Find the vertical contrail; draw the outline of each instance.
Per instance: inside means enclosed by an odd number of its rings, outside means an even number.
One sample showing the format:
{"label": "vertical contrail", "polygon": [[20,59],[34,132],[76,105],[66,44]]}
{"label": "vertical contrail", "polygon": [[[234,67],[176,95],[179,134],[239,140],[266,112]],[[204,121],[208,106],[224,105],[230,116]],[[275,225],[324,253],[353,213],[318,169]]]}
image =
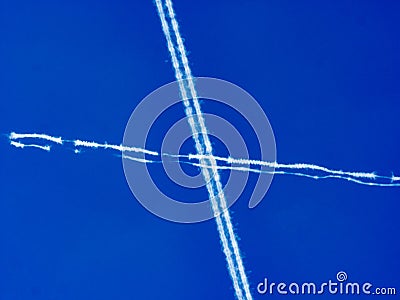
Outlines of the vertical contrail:
{"label": "vertical contrail", "polygon": [[[216,160],[213,157],[212,148],[198,99],[197,93],[194,84],[185,49],[182,38],[181,38],[177,21],[173,9],[171,0],[166,0],[166,4],[180,54],[186,77],[189,86],[191,97],[193,103],[200,128],[200,132],[203,138],[203,142],[205,147],[204,151],[198,151],[201,149],[197,149],[197,153],[205,153],[210,155],[209,164],[212,169],[214,176],[213,180],[217,189],[212,191],[216,193],[222,214],[223,219],[225,219],[229,237],[234,253],[234,257],[239,271],[239,275],[247,299],[252,299],[247,278],[241,256],[239,248],[233,228],[229,212],[227,208],[225,196],[219,177]],[[198,132],[193,132],[195,139]]]}
{"label": "vertical contrail", "polygon": [[[224,253],[226,257],[229,272],[233,281],[236,297],[239,299],[252,299],[240,252],[231,220],[219,175],[216,161],[213,156],[212,148],[194,84],[186,53],[175,16],[171,0],[166,0],[166,5],[179,52],[179,56],[177,55],[161,0],[155,0],[162,26],[163,31],[166,38],[169,51],[171,56],[176,78],[178,80],[181,96],[185,107],[185,111],[195,144],[197,153],[205,156],[200,159],[201,164],[207,166],[201,169],[211,201]],[[182,64],[184,72],[182,73],[180,63]],[[195,114],[192,113],[194,108]]]}

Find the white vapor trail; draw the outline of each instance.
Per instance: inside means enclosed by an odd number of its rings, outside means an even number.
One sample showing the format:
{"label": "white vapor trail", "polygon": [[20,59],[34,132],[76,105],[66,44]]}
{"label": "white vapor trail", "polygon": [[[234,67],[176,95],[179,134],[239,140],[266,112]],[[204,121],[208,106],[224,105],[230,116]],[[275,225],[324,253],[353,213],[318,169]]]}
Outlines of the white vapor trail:
{"label": "white vapor trail", "polygon": [[[333,178],[345,180],[364,185],[386,187],[395,187],[400,186],[400,176],[384,176],[366,172],[353,172],[331,169],[321,166],[303,163],[287,164],[257,160],[217,156],[213,155],[213,149],[200,105],[198,96],[183,41],[173,7],[172,0],[154,0],[161,23],[162,30],[164,34],[174,70],[180,93],[196,150],[196,154],[178,155],[158,152],[136,147],[80,140],[69,140],[44,134],[32,133],[17,133],[13,132],[9,134],[10,145],[19,148],[35,148],[47,151],[51,151],[51,146],[32,143],[22,143],[22,141],[39,140],[65,146],[70,144],[75,153],[79,153],[81,148],[112,150],[120,152],[123,158],[139,163],[162,163],[163,156],[175,157],[179,163],[179,158],[184,158],[188,160],[183,162],[200,168],[209,196],[219,235],[229,274],[232,280],[235,295],[238,300],[253,300],[250,287],[231,218],[219,173],[220,170],[227,170],[249,172],[264,174],[290,175],[318,179],[324,179]],[[274,168],[273,172],[265,170],[256,167],[267,167]],[[131,156],[134,154],[143,155],[143,157]]]}
{"label": "white vapor trail", "polygon": [[138,158],[127,155],[124,155],[123,153],[122,157],[129,160],[141,163],[159,163],[160,161],[144,159],[142,158]]}
{"label": "white vapor trail", "polygon": [[[257,160],[244,159],[240,159],[229,157],[225,157],[213,156],[218,161],[222,161],[231,164],[247,165],[264,166],[277,169],[288,169],[301,170],[299,169],[307,170],[322,171],[320,172],[328,173],[333,175],[355,177],[355,178],[374,179],[380,178],[383,179],[390,179],[393,181],[400,180],[400,177],[394,176],[390,177],[378,175],[374,172],[351,172],[339,170],[330,169],[325,167],[312,164],[303,163],[285,164],[274,162],[263,161]],[[189,154],[187,157],[190,159],[194,159],[198,160],[200,157],[200,155],[194,154]]]}
{"label": "white vapor trail", "polygon": [[[165,2],[179,52],[177,57],[161,0],[156,0],[156,4],[162,26],[163,31],[167,41],[169,51],[172,58],[175,75],[179,83],[180,91],[185,110],[191,130],[197,153],[200,155],[206,154],[210,157],[200,159],[201,164],[208,165],[211,169],[205,168],[200,168],[206,183],[206,187],[209,194],[222,246],[228,265],[228,270],[232,279],[236,296],[239,300],[244,299],[250,300],[252,298],[235,234],[233,228],[219,176],[215,159],[212,156],[212,147],[208,135],[207,130],[199,103],[197,94],[194,84],[186,53],[175,16],[171,0]],[[179,58],[184,70],[183,74],[180,67]],[[189,102],[187,96],[189,93],[191,102]],[[183,78],[186,82],[181,82]],[[195,114],[192,113],[194,108]]]}
{"label": "white vapor trail", "polygon": [[46,151],[50,151],[51,149],[51,147],[49,145],[43,146],[35,144],[24,144],[20,142],[12,141],[10,141],[10,144],[15,147],[17,148],[21,148],[22,149],[31,147],[32,148],[36,148],[41,149]]}
{"label": "white vapor trail", "polygon": [[130,147],[119,145],[106,144],[102,144],[94,142],[83,141],[79,140],[76,140],[73,142],[76,148],[77,147],[81,146],[82,147],[94,148],[98,148],[111,149],[116,150],[122,152],[133,152],[146,154],[156,156],[160,155],[157,152],[135,147]]}
{"label": "white vapor trail", "polygon": [[27,138],[41,139],[53,142],[58,144],[62,144],[63,142],[61,138],[62,137],[56,137],[50,136],[46,134],[42,134],[32,133],[24,134],[12,132],[9,137],[12,140],[18,139]]}
{"label": "white vapor trail", "polygon": [[[292,171],[278,171],[276,170],[272,171],[262,170],[246,167],[222,166],[217,166],[217,170],[230,170],[237,171],[250,172],[262,174],[279,175],[291,175],[300,177],[304,177],[317,180],[320,179],[340,179],[345,180],[359,184],[363,185],[385,187],[400,187],[400,183],[395,183],[395,181],[400,181],[400,177],[396,177],[394,176],[390,177],[386,176],[378,176],[385,179],[390,180],[390,183],[381,183],[369,181],[364,181],[350,176],[334,175],[311,175],[300,171],[296,172]],[[209,168],[209,166],[202,165],[198,163],[190,163],[190,165],[196,166],[202,168]]]}
{"label": "white vapor trail", "polygon": [[[374,172],[351,172],[332,169],[325,167],[312,164],[302,163],[285,164],[281,163],[258,160],[241,159],[229,157],[213,156],[216,161],[222,162],[229,165],[216,165],[217,170],[227,170],[277,175],[291,175],[310,178],[311,179],[327,179],[331,178],[345,180],[364,185],[386,187],[393,187],[400,186],[400,176],[387,176],[379,175]],[[146,154],[154,157],[154,160],[139,158],[125,154],[122,156],[127,159],[143,163],[162,163],[162,156],[177,158],[176,163],[180,157],[189,160],[180,162],[198,167],[211,169],[210,166],[192,161],[195,160],[200,162],[200,158],[209,159],[210,157],[205,155],[191,154],[185,155],[179,154],[161,153],[137,147],[130,147],[105,143],[91,142],[79,140],[69,140],[58,137],[61,143],[57,142],[57,144],[65,145],[70,144],[74,147],[74,153],[80,153],[80,147],[96,149],[109,149],[121,152],[125,152],[142,154]],[[29,137],[36,136],[29,139],[42,139],[38,136],[43,136],[43,134],[22,134],[12,133],[8,135],[11,145],[18,148],[36,148],[50,152],[52,147],[50,145],[28,144],[20,143],[20,141]],[[274,168],[274,171],[263,170],[257,169],[251,166],[264,166]],[[317,171],[324,175],[313,175],[308,171]],[[49,141],[54,141],[53,137],[46,135]],[[378,179],[386,182],[376,182]]]}
{"label": "white vapor trail", "polygon": [[[15,140],[26,139],[42,139],[56,143],[61,145],[65,143],[73,143],[75,147],[99,148],[110,149],[116,150],[122,152],[124,151],[129,152],[133,152],[147,154],[155,156],[159,156],[158,152],[148,150],[140,148],[135,147],[131,147],[120,145],[116,145],[104,143],[103,144],[99,143],[80,140],[67,140],[60,137],[54,137],[46,134],[28,133],[17,133],[13,132],[8,136],[11,141]],[[19,147],[24,148],[20,145],[25,145],[20,143]],[[17,147],[19,146],[12,144]],[[48,150],[47,149],[42,150]]]}

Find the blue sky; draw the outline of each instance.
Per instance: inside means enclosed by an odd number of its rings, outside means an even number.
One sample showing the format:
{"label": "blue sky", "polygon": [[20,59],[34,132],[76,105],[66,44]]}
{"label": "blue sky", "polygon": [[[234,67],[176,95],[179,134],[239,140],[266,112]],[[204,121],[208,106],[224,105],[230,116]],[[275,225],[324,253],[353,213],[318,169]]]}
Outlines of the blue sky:
{"label": "blue sky", "polygon": [[[175,1],[175,7],[194,75],[222,78],[241,86],[254,96],[267,114],[275,134],[278,162],[308,162],[346,170],[377,171],[390,176],[392,171],[399,175],[400,58],[399,19],[400,3],[391,1]],[[233,291],[213,221],[189,225],[176,224],[157,218],[146,210],[134,199],[125,180],[120,159],[106,152],[89,150],[77,155],[62,146],[49,153],[34,149],[24,150],[11,148],[4,134],[0,141],[0,299],[233,299]],[[63,137],[120,143],[129,117],[140,100],[157,88],[175,79],[158,17],[152,1],[49,1],[3,0],[0,4],[0,94],[0,132],[6,134],[10,132],[41,132]],[[266,197],[256,209],[248,210],[246,197],[251,191],[251,184],[231,210],[252,289],[266,276],[273,281],[324,281],[334,278],[338,271],[345,270],[352,281],[369,281],[378,286],[396,286],[400,273],[398,232],[400,228],[398,216],[400,188],[372,188],[337,180],[315,181],[299,177],[276,176]],[[265,299],[254,291],[254,299]]]}

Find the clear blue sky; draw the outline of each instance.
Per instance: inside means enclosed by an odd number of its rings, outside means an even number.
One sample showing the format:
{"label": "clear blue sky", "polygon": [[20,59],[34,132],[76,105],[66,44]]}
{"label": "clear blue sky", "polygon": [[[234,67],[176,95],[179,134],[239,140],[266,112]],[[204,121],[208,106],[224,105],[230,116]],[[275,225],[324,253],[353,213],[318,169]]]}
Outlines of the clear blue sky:
{"label": "clear blue sky", "polygon": [[[270,119],[277,141],[277,157],[280,162],[309,162],[341,169],[400,173],[399,157],[400,73],[400,2],[392,1],[177,1],[175,5],[194,75],[222,78],[243,87],[257,99]],[[134,199],[125,180],[120,159],[105,152],[89,150],[77,155],[65,148],[58,148],[49,153],[35,149],[23,151],[9,146],[5,135],[0,139],[0,300],[65,299],[233,299],[233,291],[213,221],[190,225],[176,224],[159,219],[148,212]],[[0,8],[0,133],[19,132],[42,132],[59,136],[120,143],[129,116],[141,99],[158,87],[175,79],[158,17],[152,1],[93,0],[53,1],[1,0]],[[400,287],[399,230],[400,188],[372,188],[334,180],[321,181],[285,176],[275,178],[265,199],[256,209],[248,210],[246,196],[252,185],[231,209],[252,288],[266,276],[273,281],[324,281],[335,278],[337,271],[345,270],[352,281],[370,281],[376,285]],[[255,299],[267,298],[259,295],[254,291]]]}

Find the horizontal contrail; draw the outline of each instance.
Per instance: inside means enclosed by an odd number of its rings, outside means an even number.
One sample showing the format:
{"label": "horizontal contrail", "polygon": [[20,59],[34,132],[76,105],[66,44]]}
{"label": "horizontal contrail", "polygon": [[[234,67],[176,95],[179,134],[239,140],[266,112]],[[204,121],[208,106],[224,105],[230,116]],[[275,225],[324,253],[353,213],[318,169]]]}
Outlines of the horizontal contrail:
{"label": "horizontal contrail", "polygon": [[[255,169],[247,167],[222,166],[216,166],[220,170],[230,170],[237,171],[250,172],[262,174],[279,175],[291,175],[300,177],[304,177],[317,180],[320,179],[340,179],[345,180],[359,184],[363,185],[385,187],[400,187],[400,183],[396,183],[393,181],[399,181],[400,177],[394,177],[378,176],[381,178],[387,179],[391,181],[390,183],[386,183],[370,182],[355,178],[350,176],[336,175],[311,175],[303,172],[277,171],[278,170],[271,171]],[[198,163],[188,163],[191,165],[199,167],[207,167]]]}
{"label": "horizontal contrail", "polygon": [[10,141],[10,144],[15,147],[20,148],[22,149],[31,147],[32,148],[37,148],[42,150],[49,151],[51,150],[51,147],[48,145],[43,146],[35,144],[25,144],[18,142],[14,141]]}
{"label": "horizontal contrail", "polygon": [[[229,164],[249,165],[270,167],[271,168],[280,169],[309,170],[318,171],[334,175],[354,177],[357,178],[372,179],[374,180],[379,178],[382,179],[389,179],[393,181],[400,181],[400,176],[394,176],[390,177],[386,176],[378,175],[374,172],[351,172],[339,170],[331,169],[313,164],[303,163],[284,164],[276,162],[271,162],[258,160],[244,159],[240,159],[229,157],[224,157],[214,156],[215,160],[225,162]],[[200,157],[196,154],[189,154],[187,157],[190,159],[194,159],[198,160]]]}
{"label": "horizontal contrail", "polygon": [[73,142],[75,147],[99,148],[100,148],[117,150],[121,152],[133,152],[146,154],[154,156],[159,156],[158,152],[147,150],[142,148],[123,146],[124,145],[103,144],[98,143],[79,140],[74,140]]}
{"label": "horizontal contrail", "polygon": [[123,158],[133,161],[141,163],[161,163],[161,161],[151,160],[140,158],[134,157],[127,155],[122,155],[122,159]]}
{"label": "horizontal contrail", "polygon": [[[216,161],[222,162],[229,165],[216,165],[217,170],[227,170],[258,173],[260,174],[281,175],[290,175],[315,179],[339,179],[370,186],[391,187],[396,187],[400,186],[400,176],[387,176],[379,175],[374,172],[353,172],[331,169],[326,167],[305,163],[300,163],[286,164],[275,162],[227,157],[213,156]],[[73,146],[75,152],[78,154],[81,147],[96,149],[108,149],[120,152],[125,152],[143,154],[147,154],[154,157],[154,160],[145,159],[123,154],[124,158],[142,163],[162,163],[162,156],[176,158],[178,162],[180,158],[188,159],[188,161],[181,161],[179,162],[202,168],[213,169],[200,163],[200,158],[206,158],[210,157],[206,155],[190,154],[186,155],[165,153],[159,154],[158,152],[136,147],[129,147],[121,145],[115,145],[106,143],[90,142],[79,140],[67,140],[60,137],[56,138],[45,134],[23,134],[9,133],[10,144],[15,147],[23,149],[26,148],[37,148],[48,152],[52,149],[50,145],[42,145],[31,143],[26,145],[20,141],[27,138],[34,139],[42,139],[43,135],[47,137],[45,140],[53,142],[60,145],[65,145],[69,144]],[[276,169],[272,171],[258,169],[254,167],[266,167]],[[318,175],[312,173],[323,173]],[[191,162],[196,159],[198,162]],[[376,182],[379,180],[384,182]]]}
{"label": "horizontal contrail", "polygon": [[58,144],[62,144],[63,142],[64,141],[60,138],[62,137],[54,137],[46,134],[42,134],[32,133],[24,134],[12,132],[9,136],[10,139],[13,140],[26,138],[41,139],[53,142]]}
{"label": "horizontal contrail", "polygon": [[[159,156],[158,152],[148,150],[141,148],[124,146],[122,145],[116,145],[105,143],[101,143],[79,140],[67,140],[60,137],[55,137],[45,134],[41,134],[33,133],[23,134],[12,132],[9,136],[10,141],[24,139],[41,139],[53,142],[61,145],[65,143],[72,143],[76,147],[98,148],[111,149],[116,150],[121,152],[125,151],[126,152],[133,152],[146,154],[155,156]],[[42,150],[48,150],[47,149]]]}
{"label": "horizontal contrail", "polygon": [[[256,169],[249,167],[222,166],[217,165],[216,168],[219,170],[225,170],[247,172],[251,172],[260,174],[279,175],[288,175],[308,178],[316,180],[329,179],[339,179],[344,180],[362,185],[381,187],[400,187],[400,183],[395,183],[395,181],[400,181],[400,177],[377,176],[377,178],[387,179],[391,183],[382,183],[369,181],[365,181],[350,176],[336,175],[313,175],[303,172],[299,171],[295,172],[287,171],[280,171],[274,170],[272,171]],[[149,160],[138,158],[133,157],[128,155],[122,155],[122,157],[132,161],[143,163],[164,163],[160,160]],[[213,169],[208,165],[191,162],[184,162],[177,160],[176,162],[183,163],[200,168],[204,168]]]}

